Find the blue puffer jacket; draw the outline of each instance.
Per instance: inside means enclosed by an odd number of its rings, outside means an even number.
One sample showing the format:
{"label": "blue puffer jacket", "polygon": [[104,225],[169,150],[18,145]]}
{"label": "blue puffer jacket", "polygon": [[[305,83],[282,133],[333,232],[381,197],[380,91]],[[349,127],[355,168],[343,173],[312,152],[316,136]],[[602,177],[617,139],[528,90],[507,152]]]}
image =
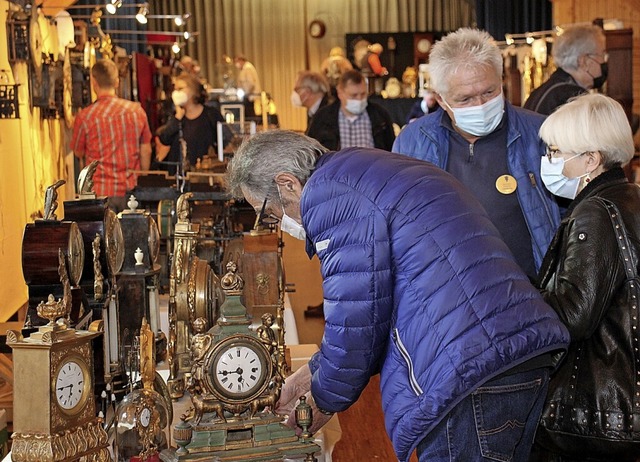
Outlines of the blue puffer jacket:
{"label": "blue puffer jacket", "polygon": [[[532,245],[536,270],[539,270],[543,258],[560,221],[560,211],[553,197],[544,186],[540,177],[540,159],[545,151],[545,145],[538,135],[538,131],[545,118],[540,115],[514,106],[505,100],[505,109],[508,123],[507,144],[507,152],[509,172],[517,181],[518,187],[516,191],[520,205],[532,238]],[[440,122],[446,113],[441,109],[433,113],[420,118],[407,125],[398,136],[393,146],[393,152],[404,154],[433,163],[445,170],[448,163],[449,143],[449,130]]]}
{"label": "blue puffer jacket", "polygon": [[524,275],[477,200],[454,177],[428,163],[384,151],[352,148],[323,155],[303,190],[301,201],[302,220],[307,233],[307,253],[316,253],[321,261],[326,325],[320,350],[310,361],[313,397],[321,409],[337,412],[347,408],[356,401],[372,375],[380,372],[385,424],[399,459],[405,462],[420,440],[462,399],[487,380],[537,355],[565,348],[570,338],[565,328]]}

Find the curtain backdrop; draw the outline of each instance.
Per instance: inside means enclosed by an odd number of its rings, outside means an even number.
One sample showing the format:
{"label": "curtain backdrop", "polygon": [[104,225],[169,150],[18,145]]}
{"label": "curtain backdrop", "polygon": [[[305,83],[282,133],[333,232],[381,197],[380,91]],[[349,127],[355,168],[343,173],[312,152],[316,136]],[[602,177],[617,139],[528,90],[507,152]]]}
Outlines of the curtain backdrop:
{"label": "curtain backdrop", "polygon": [[[232,57],[242,52],[255,66],[260,76],[262,86],[274,99],[282,128],[302,130],[306,127],[306,112],[292,107],[289,98],[298,71],[305,69],[317,70],[333,46],[345,46],[345,33],[436,31],[451,31],[463,26],[475,26],[475,4],[468,0],[157,0],[150,3],[151,14],[180,14],[189,12],[192,16],[187,25],[188,30],[199,34],[195,40],[187,44],[184,52],[200,62],[203,74],[210,82],[214,82],[225,54]],[[317,18],[326,24],[326,34],[317,40],[307,34],[308,24]],[[149,30],[176,30],[176,26],[169,20],[149,20]]]}
{"label": "curtain backdrop", "polygon": [[518,1],[508,0],[476,0],[476,10],[478,27],[486,30],[498,41],[505,40],[505,33],[522,33],[549,30],[552,25],[552,0],[522,0]]}

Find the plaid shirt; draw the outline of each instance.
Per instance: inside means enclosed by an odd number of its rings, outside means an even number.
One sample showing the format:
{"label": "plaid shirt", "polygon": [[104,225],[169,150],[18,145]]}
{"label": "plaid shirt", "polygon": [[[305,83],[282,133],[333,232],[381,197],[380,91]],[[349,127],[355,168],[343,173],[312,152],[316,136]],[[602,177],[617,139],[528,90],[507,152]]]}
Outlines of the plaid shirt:
{"label": "plaid shirt", "polygon": [[373,138],[371,121],[367,112],[365,110],[359,115],[354,118],[347,118],[344,114],[342,110],[338,110],[338,117],[340,136],[340,147],[344,148],[356,146],[359,147],[368,147],[373,148],[375,147]]}
{"label": "plaid shirt", "polygon": [[141,169],[140,152],[140,145],[150,143],[152,137],[146,114],[140,104],[113,96],[101,96],[92,104],[78,113],[75,119],[71,147],[77,157],[85,157],[85,165],[95,160],[99,161],[94,177],[94,188],[97,195],[104,196],[124,196],[127,190],[133,189],[136,184],[136,176],[129,171]]}

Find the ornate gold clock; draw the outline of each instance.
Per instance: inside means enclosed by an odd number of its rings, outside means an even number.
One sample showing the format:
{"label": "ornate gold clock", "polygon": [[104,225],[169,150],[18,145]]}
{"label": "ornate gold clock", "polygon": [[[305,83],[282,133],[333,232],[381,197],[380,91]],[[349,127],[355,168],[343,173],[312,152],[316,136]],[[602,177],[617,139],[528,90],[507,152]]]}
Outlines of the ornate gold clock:
{"label": "ornate gold clock", "polygon": [[306,454],[306,461],[316,460],[312,455],[320,449],[312,440],[308,431],[299,437],[293,429],[283,424],[284,417],[275,413],[285,373],[283,324],[281,314],[277,316],[267,313],[262,317],[263,324],[255,330],[251,329],[246,309],[240,300],[244,283],[238,274],[235,262],[231,261],[227,263],[227,272],[221,279],[221,286],[226,296],[215,325],[209,330],[206,318],[200,317],[192,322],[194,333],[191,339],[191,370],[186,388],[190,392],[193,409],[192,415],[181,417],[182,421],[174,427],[174,438],[180,448],[163,451],[160,458],[166,462],[189,460],[198,461],[208,460],[253,462],[279,459]]}
{"label": "ornate gold clock", "polygon": [[[99,335],[100,322],[96,321],[89,332],[71,329],[63,322],[53,323],[58,314],[52,309],[49,324],[25,339],[18,331],[7,331],[7,344],[11,346],[13,351],[14,383],[14,404],[12,458],[13,462],[70,462],[82,458],[96,462],[111,461],[108,445],[108,435],[103,429],[101,419],[97,418],[95,403],[92,340]],[[51,299],[50,304],[57,303]]]}
{"label": "ornate gold clock", "polygon": [[273,373],[273,367],[269,352],[263,343],[254,337],[241,334],[236,334],[220,341],[212,350],[205,362],[205,366],[208,372],[206,376],[207,383],[206,387],[211,390],[213,396],[219,399],[224,400],[232,404],[248,404],[262,394],[268,386]]}

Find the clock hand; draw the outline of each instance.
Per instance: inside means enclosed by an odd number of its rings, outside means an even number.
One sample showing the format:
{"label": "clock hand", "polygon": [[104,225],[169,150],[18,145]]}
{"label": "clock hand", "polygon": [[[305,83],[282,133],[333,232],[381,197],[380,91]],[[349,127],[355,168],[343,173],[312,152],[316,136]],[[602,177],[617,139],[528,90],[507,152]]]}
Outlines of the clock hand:
{"label": "clock hand", "polygon": [[61,391],[65,389],[66,388],[72,388],[73,386],[73,384],[71,384],[66,386],[60,387],[58,387],[57,390]]}

